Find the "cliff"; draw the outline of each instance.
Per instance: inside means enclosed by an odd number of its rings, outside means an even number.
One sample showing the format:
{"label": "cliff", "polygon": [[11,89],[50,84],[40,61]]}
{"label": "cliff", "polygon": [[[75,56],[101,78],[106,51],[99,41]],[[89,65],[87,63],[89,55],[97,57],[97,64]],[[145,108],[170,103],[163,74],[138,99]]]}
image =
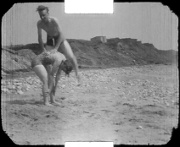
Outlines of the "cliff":
{"label": "cliff", "polygon": [[[147,43],[142,43],[136,39],[126,38],[121,39],[119,38],[112,38],[107,40],[107,42],[105,43],[96,42],[85,40],[68,39],[73,51],[77,58],[80,68],[86,68],[86,67],[90,68],[97,67],[101,68],[112,67],[117,67],[137,65],[154,64],[172,64],[177,63],[178,56],[178,52],[173,50],[163,51],[165,50],[159,50],[151,44]],[[17,72],[21,71],[25,72],[31,71],[30,63],[33,58],[37,55],[41,53],[41,51],[38,44],[28,44],[26,45],[19,45],[7,47],[2,48],[2,55],[1,61],[2,65],[1,72],[3,74]]]}

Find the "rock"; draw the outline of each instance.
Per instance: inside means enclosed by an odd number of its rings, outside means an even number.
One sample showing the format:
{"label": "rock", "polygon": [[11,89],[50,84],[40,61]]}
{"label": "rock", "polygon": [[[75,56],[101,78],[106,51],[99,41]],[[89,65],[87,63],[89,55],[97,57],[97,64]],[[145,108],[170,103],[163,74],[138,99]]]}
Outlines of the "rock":
{"label": "rock", "polygon": [[24,84],[21,88],[22,91],[26,91],[31,88],[30,87],[30,86],[26,84]]}
{"label": "rock", "polygon": [[169,106],[169,103],[165,101],[166,106]]}
{"label": "rock", "polygon": [[26,85],[26,90],[29,90],[31,87],[28,85]]}
{"label": "rock", "polygon": [[9,90],[7,88],[3,87],[2,89],[1,87],[2,92],[9,93]]}
{"label": "rock", "polygon": [[17,86],[21,86],[22,88],[22,81],[21,83],[19,82],[14,84]]}
{"label": "rock", "polygon": [[16,89],[16,86],[14,85],[8,85],[7,87],[9,90]]}
{"label": "rock", "polygon": [[65,85],[61,85],[61,88],[65,88]]}
{"label": "rock", "polygon": [[35,84],[33,87],[34,89],[38,88]]}
{"label": "rock", "polygon": [[143,127],[142,126],[138,126],[137,129],[143,129]]}
{"label": "rock", "polygon": [[22,95],[24,93],[20,90],[18,90],[17,93],[18,94]]}
{"label": "rock", "polygon": [[1,85],[6,85],[6,81],[5,80],[1,80]]}

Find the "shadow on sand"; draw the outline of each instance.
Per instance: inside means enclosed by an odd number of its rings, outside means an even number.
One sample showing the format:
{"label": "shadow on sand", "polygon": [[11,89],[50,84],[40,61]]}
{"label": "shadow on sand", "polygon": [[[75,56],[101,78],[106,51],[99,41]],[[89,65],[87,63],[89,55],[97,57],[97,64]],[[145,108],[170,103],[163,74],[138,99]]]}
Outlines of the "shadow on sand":
{"label": "shadow on sand", "polygon": [[[44,104],[43,100],[39,100],[32,99],[28,100],[10,100],[5,102],[8,104],[23,105],[30,105],[43,106]],[[61,97],[55,100],[60,103],[63,102],[61,101],[67,99],[65,97]]]}
{"label": "shadow on sand", "polygon": [[24,105],[28,104],[33,105],[39,105],[37,106],[42,105],[44,105],[43,101],[38,101],[33,99],[31,100],[11,100],[6,102],[6,103],[11,104]]}

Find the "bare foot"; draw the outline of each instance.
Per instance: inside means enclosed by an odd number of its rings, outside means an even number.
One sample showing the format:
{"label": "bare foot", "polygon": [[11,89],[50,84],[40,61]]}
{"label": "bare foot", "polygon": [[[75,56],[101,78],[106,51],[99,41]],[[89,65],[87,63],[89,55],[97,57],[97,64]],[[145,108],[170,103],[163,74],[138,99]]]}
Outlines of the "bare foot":
{"label": "bare foot", "polygon": [[47,102],[46,104],[45,102],[45,106],[53,106],[53,105]]}
{"label": "bare foot", "polygon": [[51,104],[59,106],[61,106],[61,103],[59,103],[55,101],[51,102]]}
{"label": "bare foot", "polygon": [[82,82],[80,76],[77,76],[77,86],[81,86],[82,84]]}

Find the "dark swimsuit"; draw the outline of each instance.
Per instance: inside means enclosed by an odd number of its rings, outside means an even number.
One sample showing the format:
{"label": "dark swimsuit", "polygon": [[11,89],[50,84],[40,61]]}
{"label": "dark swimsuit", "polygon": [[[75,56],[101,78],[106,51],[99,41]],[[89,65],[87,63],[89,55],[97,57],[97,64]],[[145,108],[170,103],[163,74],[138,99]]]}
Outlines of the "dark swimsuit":
{"label": "dark swimsuit", "polygon": [[[57,44],[59,35],[55,36],[51,36],[47,35],[47,40],[46,45],[53,46],[55,46]],[[65,38],[62,33],[61,35],[61,43],[64,42]]]}
{"label": "dark swimsuit", "polygon": [[52,37],[48,35],[47,36],[47,41],[46,45],[53,46],[55,46],[56,45],[58,40],[58,36],[54,36]]}
{"label": "dark swimsuit", "polygon": [[[37,65],[41,65],[41,64],[45,66],[46,66],[51,64],[55,61],[49,57],[48,58],[48,54],[47,56],[44,52],[42,53],[36,57],[32,60],[31,65],[32,68],[36,66]],[[47,40],[46,45],[51,46],[55,46],[57,43],[59,35],[58,37],[58,35],[56,36],[52,36],[54,37],[47,35]],[[62,38],[62,42],[60,43],[64,42],[65,39],[64,36],[61,36]],[[61,52],[60,50],[57,51]]]}
{"label": "dark swimsuit", "polygon": [[46,66],[52,64],[53,64],[54,60],[48,57],[48,54],[47,56],[44,52],[34,58],[31,63],[31,67],[33,68],[37,65],[42,65]]}

